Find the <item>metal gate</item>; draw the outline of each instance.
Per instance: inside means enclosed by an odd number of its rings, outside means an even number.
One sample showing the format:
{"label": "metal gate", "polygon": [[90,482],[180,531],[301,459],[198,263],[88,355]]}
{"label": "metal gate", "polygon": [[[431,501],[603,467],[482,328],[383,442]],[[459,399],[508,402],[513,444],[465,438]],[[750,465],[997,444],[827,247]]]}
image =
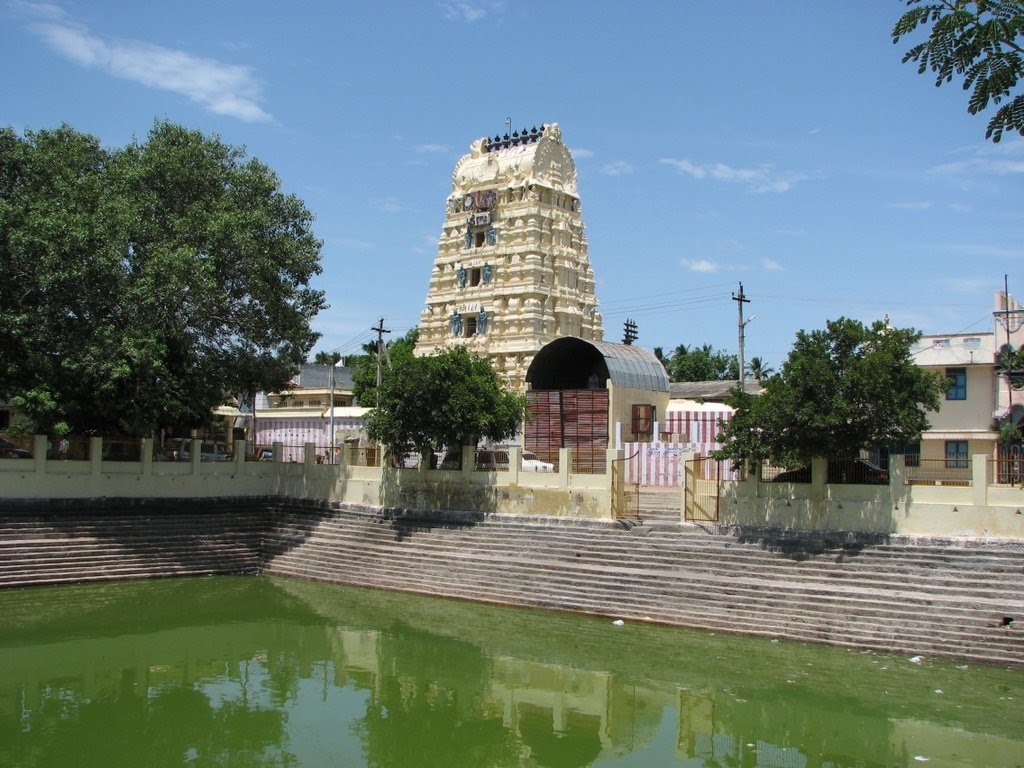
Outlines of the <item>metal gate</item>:
{"label": "metal gate", "polygon": [[[626,482],[624,472],[617,471],[616,464],[629,461],[632,457],[626,457],[621,459],[613,459],[612,464],[611,478],[612,484],[613,518],[631,520],[639,522],[640,518],[639,510],[640,504],[640,485]],[[617,507],[615,502],[621,498],[621,508]]]}
{"label": "metal gate", "polygon": [[720,488],[723,462],[716,460],[710,456],[698,456],[684,462],[685,486],[684,520],[690,522],[717,522],[719,518]]}

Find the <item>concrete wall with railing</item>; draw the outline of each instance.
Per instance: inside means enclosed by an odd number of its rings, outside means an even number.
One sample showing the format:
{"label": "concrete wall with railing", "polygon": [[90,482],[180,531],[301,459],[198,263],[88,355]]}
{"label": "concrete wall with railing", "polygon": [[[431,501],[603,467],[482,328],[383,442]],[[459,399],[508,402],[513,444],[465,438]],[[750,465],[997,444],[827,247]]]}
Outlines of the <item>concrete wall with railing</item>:
{"label": "concrete wall with railing", "polygon": [[[151,440],[140,440],[137,461],[105,461],[102,438],[91,438],[86,460],[48,458],[54,453],[45,436],[34,437],[31,458],[0,458],[0,498],[15,499],[264,497],[269,496],[322,499],[375,506],[443,510],[461,510],[586,518],[608,518],[623,508],[622,451],[608,450],[606,456],[607,471],[601,474],[572,473],[572,451],[562,448],[556,472],[522,472],[520,448],[509,449],[509,468],[498,471],[475,470],[475,448],[464,447],[460,469],[399,468],[365,465],[370,449],[339,453],[339,464],[318,464],[315,445],[305,445],[303,462],[281,462],[282,445],[274,444],[274,461],[247,461],[245,443],[236,441],[231,461],[203,461],[199,440],[193,440],[188,461],[156,461]],[[380,464],[372,454],[368,463]]]}
{"label": "concrete wall with railing", "polygon": [[[623,451],[608,450],[604,474],[572,472],[572,451],[562,448],[555,472],[527,472],[520,469],[521,450],[510,448],[508,469],[482,471],[475,469],[475,448],[464,448],[460,469],[402,468],[366,465],[367,451],[340,454],[340,464],[318,464],[314,445],[305,446],[303,462],[281,462],[282,445],[274,445],[275,462],[248,461],[244,443],[237,443],[231,461],[203,461],[198,440],[193,443],[188,462],[155,461],[152,441],[140,441],[137,461],[105,461],[102,438],[91,438],[86,460],[59,460],[46,457],[53,452],[45,437],[34,438],[32,459],[0,458],[0,499],[288,497],[332,500],[370,506],[604,519],[617,517],[626,508]],[[968,480],[959,469],[952,484],[922,475],[920,468],[905,467],[901,455],[891,458],[889,485],[844,485],[826,483],[827,466],[824,460],[813,462],[811,483],[767,483],[754,471],[744,480],[728,480],[716,485],[719,524],[726,526],[886,533],[945,537],[956,536],[1024,539],[1024,488],[1020,482],[996,484],[991,456],[980,454],[971,457]],[[681,512],[687,489],[681,489]]]}
{"label": "concrete wall with railing", "polygon": [[763,482],[759,471],[750,472],[745,479],[721,483],[719,502],[719,523],[727,526],[816,531],[845,531],[902,534],[918,536],[1024,539],[1024,487],[1020,484],[994,485],[991,457],[985,454],[971,456],[968,480],[964,480],[962,470],[955,474],[954,484],[943,483],[941,479],[923,481],[913,474],[917,468],[905,467],[903,456],[893,456],[890,461],[888,485],[847,485],[827,483],[827,461],[813,461],[811,483]]}

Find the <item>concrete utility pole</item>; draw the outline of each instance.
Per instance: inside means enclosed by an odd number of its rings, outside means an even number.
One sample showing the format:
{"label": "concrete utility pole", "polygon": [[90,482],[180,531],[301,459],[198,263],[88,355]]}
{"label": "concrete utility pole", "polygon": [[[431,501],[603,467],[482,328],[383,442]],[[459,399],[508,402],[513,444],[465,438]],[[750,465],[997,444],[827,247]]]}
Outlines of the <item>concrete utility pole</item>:
{"label": "concrete utility pole", "polygon": [[370,328],[372,331],[376,332],[378,336],[377,345],[377,367],[376,386],[380,387],[382,380],[382,358],[386,351],[383,341],[383,334],[392,332],[388,329],[384,329],[384,318],[381,316],[378,326]]}
{"label": "concrete utility pole", "polygon": [[745,325],[752,321],[756,317],[752,316],[745,323],[743,315],[743,305],[751,301],[745,297],[742,283],[739,283],[739,293],[732,293],[732,300],[736,301],[738,306],[738,352],[739,374],[739,383],[742,391],[745,386],[745,366],[744,355],[745,333]]}
{"label": "concrete utility pole", "polygon": [[330,369],[329,420],[329,434],[330,456],[329,463],[334,464],[336,461],[336,441],[335,418],[335,399],[336,377],[336,368],[344,366],[344,358],[340,358],[336,361],[332,360]]}
{"label": "concrete utility pole", "polygon": [[[1006,333],[1006,342],[1007,354],[1004,361],[1013,361],[1012,353],[1011,334],[1017,332],[1022,325],[1019,321],[1011,330],[1011,313],[1016,319],[1020,317],[1021,309],[1010,310],[1010,296],[1008,290],[1008,276],[1004,273],[1004,308],[993,313],[997,321],[1003,325]],[[1007,379],[1007,392],[1008,396],[1006,417],[1012,425],[1013,391],[1013,371],[1009,369],[1005,371]]]}

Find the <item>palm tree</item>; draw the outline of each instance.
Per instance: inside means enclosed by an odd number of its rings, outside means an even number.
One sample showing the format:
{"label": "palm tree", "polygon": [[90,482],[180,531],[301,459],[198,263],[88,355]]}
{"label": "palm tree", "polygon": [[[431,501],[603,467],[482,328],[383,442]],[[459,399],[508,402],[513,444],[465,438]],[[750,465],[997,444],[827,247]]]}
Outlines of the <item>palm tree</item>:
{"label": "palm tree", "polygon": [[765,365],[764,361],[760,357],[754,356],[747,365],[747,370],[751,377],[758,381],[771,376],[775,373],[775,370],[769,366]]}
{"label": "palm tree", "polygon": [[655,356],[665,369],[668,371],[670,363],[670,359],[665,357],[663,348],[659,346],[658,347],[654,347],[653,351]]}

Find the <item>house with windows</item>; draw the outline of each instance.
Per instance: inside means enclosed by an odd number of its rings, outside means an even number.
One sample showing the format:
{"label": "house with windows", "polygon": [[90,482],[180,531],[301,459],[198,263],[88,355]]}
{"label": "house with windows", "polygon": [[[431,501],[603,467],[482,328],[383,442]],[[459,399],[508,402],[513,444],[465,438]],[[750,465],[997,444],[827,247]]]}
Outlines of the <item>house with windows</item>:
{"label": "house with windows", "polygon": [[935,335],[923,336],[912,351],[917,364],[924,369],[937,372],[946,378],[947,386],[941,400],[939,411],[927,414],[930,425],[919,443],[903,447],[908,467],[918,465],[921,459],[933,460],[942,459],[948,468],[967,468],[970,455],[983,454],[993,456],[998,442],[997,419],[997,387],[1000,378],[996,370],[996,336],[994,332]]}
{"label": "house with windows", "polygon": [[267,449],[277,442],[283,445],[283,461],[303,461],[304,443],[315,444],[318,456],[326,460],[332,445],[337,448],[349,443],[358,443],[365,435],[366,416],[370,409],[355,405],[351,372],[347,367],[315,364],[304,364],[298,373],[283,391],[275,393],[258,393],[256,400],[253,444],[256,449]]}
{"label": "house with windows", "polygon": [[993,331],[922,336],[912,352],[919,366],[944,375],[947,384],[938,412],[928,414],[930,426],[918,444],[904,447],[907,466],[915,467],[923,460],[942,460],[947,469],[967,469],[970,455],[984,454],[995,459],[1007,459],[1022,452],[1019,440],[1001,445],[999,424],[1010,421],[1019,427],[1024,426],[1024,393],[1014,373],[1002,370],[999,363],[1000,353],[1007,345],[1018,350],[1024,340],[1024,310],[1013,296],[1005,292],[995,292]]}

